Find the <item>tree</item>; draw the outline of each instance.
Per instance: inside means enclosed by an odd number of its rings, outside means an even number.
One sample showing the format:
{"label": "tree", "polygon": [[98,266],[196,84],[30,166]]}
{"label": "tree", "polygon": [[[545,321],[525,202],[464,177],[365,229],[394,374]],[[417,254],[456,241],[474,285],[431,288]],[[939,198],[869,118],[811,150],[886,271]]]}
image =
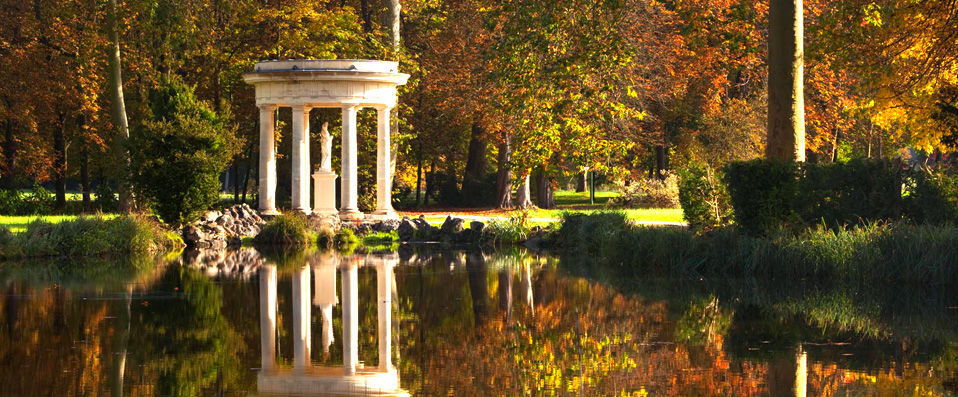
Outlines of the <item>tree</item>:
{"label": "tree", "polygon": [[135,187],[142,197],[148,199],[157,214],[167,223],[178,224],[195,220],[206,210],[218,202],[220,183],[218,177],[239,149],[233,127],[227,123],[228,118],[211,112],[207,104],[197,99],[193,93],[193,88],[173,79],[162,83],[160,87],[150,92],[150,116],[137,128],[130,141],[133,164]]}
{"label": "tree", "polygon": [[804,22],[802,0],[769,0],[768,77],[768,118],[766,152],[767,158],[803,162],[805,158],[804,79],[803,77],[804,39]]}
{"label": "tree", "polygon": [[110,0],[108,8],[107,27],[109,31],[111,46],[109,52],[110,78],[110,90],[112,102],[112,113],[114,125],[117,131],[117,146],[120,153],[121,162],[124,166],[119,183],[120,211],[129,212],[133,209],[133,198],[128,176],[130,165],[130,154],[126,145],[130,135],[124,98],[118,20],[116,0]]}

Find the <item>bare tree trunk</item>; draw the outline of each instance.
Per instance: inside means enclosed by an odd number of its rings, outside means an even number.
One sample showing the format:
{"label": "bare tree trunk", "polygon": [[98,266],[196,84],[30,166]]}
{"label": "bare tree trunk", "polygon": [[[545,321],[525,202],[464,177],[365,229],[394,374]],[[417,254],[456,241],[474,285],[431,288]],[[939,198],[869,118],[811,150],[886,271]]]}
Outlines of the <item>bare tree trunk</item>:
{"label": "bare tree trunk", "polygon": [[770,0],[769,7],[768,71],[768,114],[766,158],[801,162],[805,161],[805,131],[803,85],[803,48],[804,26],[802,0]]}
{"label": "bare tree trunk", "polygon": [[586,190],[588,176],[587,175],[587,171],[584,171],[576,175],[576,192],[585,192]]}
{"label": "bare tree trunk", "polygon": [[401,28],[400,24],[401,18],[401,6],[399,0],[389,0],[387,3],[389,15],[388,16],[388,20],[390,31],[391,46],[394,51],[398,51],[400,44],[400,38]]}
{"label": "bare tree trunk", "polygon": [[57,118],[58,125],[53,127],[53,135],[54,159],[53,168],[55,185],[56,205],[57,209],[61,211],[65,210],[66,206],[66,176],[67,166],[65,128],[65,118],[63,114],[59,114]]}
{"label": "bare tree trunk", "polygon": [[523,209],[534,208],[535,206],[531,200],[530,181],[530,172],[527,171],[524,176],[517,192],[517,207]]}
{"label": "bare tree trunk", "polygon": [[511,154],[511,137],[507,134],[503,134],[503,140],[499,145],[498,149],[497,164],[498,169],[497,174],[497,193],[496,195],[497,207],[501,209],[508,209],[513,207],[512,196],[512,180],[510,160]]}
{"label": "bare tree trunk", "polygon": [[121,69],[121,61],[118,26],[117,5],[116,0],[110,0],[108,11],[108,18],[107,22],[110,36],[111,48],[109,56],[110,76],[110,90],[112,97],[112,119],[118,135],[117,144],[120,154],[123,168],[119,176],[119,210],[126,213],[132,212],[134,204],[129,178],[130,166],[130,157],[127,142],[129,138],[129,129],[124,97]]}

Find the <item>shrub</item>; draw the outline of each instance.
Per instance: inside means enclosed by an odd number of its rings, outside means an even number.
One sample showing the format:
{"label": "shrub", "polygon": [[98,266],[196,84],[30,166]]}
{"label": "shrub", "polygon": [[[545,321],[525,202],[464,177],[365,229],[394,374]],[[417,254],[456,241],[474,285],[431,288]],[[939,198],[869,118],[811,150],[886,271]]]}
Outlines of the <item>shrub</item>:
{"label": "shrub", "polygon": [[0,190],[0,214],[7,215],[19,215],[22,204],[22,199],[18,190],[12,189]]}
{"label": "shrub", "polygon": [[219,175],[239,148],[232,127],[227,126],[226,120],[212,112],[207,104],[194,97],[193,88],[174,79],[163,83],[149,94],[151,113],[143,123],[134,130],[130,140],[130,146],[134,185],[142,198],[147,198],[155,211],[166,223],[177,224],[195,220],[206,210],[218,202],[220,184]]}
{"label": "shrub", "polygon": [[945,223],[954,221],[958,216],[955,198],[958,193],[958,179],[946,172],[918,169],[910,170],[895,162],[876,160],[853,160],[846,163],[818,164],[804,164],[756,160],[748,162],[731,163],[727,166],[725,179],[734,209],[736,222],[747,232],[754,235],[768,234],[780,229],[798,231],[820,224],[835,229],[865,225],[879,221],[893,221],[905,218],[925,223]]}
{"label": "shrub", "polygon": [[734,209],[734,219],[741,228],[750,234],[762,234],[781,227],[799,223],[800,219],[795,211],[794,206],[799,188],[798,180],[799,168],[797,162],[754,160],[753,161],[729,163],[724,170],[724,178],[731,204]]}
{"label": "shrub", "polygon": [[908,216],[916,222],[937,224],[955,222],[958,218],[958,173],[947,169],[936,169],[920,167],[907,174],[905,185],[905,206]]}
{"label": "shrub", "polygon": [[800,172],[793,207],[806,226],[823,223],[831,227],[842,227],[846,225],[860,225],[880,220],[893,220],[903,217],[902,185],[903,181],[903,169],[895,163],[884,161],[856,159],[845,163],[817,164],[805,164],[800,166]]}
{"label": "shrub", "polygon": [[38,184],[34,184],[32,191],[28,194],[22,196],[22,202],[20,206],[20,215],[45,215],[50,214],[54,211],[55,205],[55,198],[52,192]]}
{"label": "shrub", "polygon": [[119,201],[116,193],[110,185],[109,183],[103,182],[97,184],[93,190],[94,198],[93,202],[95,207],[100,211],[105,212],[113,212],[117,211],[119,205]]}
{"label": "shrub", "polygon": [[279,245],[302,246],[308,245],[309,241],[307,230],[307,222],[305,217],[301,215],[287,213],[275,217],[265,224],[253,240],[255,244],[264,245]]}
{"label": "shrub", "polygon": [[642,179],[620,188],[621,194],[609,200],[607,206],[615,208],[676,208],[680,206],[678,181],[678,177],[673,174],[669,174],[665,179],[651,178]]}
{"label": "shrub", "polygon": [[721,176],[716,174],[708,165],[693,165],[679,171],[678,188],[678,198],[683,210],[683,215],[691,230],[698,232],[710,229],[728,222],[731,214],[729,199],[724,186],[721,182]]}
{"label": "shrub", "polygon": [[352,229],[343,227],[337,232],[335,238],[335,245],[338,250],[345,253],[353,251],[359,244],[359,239]]}

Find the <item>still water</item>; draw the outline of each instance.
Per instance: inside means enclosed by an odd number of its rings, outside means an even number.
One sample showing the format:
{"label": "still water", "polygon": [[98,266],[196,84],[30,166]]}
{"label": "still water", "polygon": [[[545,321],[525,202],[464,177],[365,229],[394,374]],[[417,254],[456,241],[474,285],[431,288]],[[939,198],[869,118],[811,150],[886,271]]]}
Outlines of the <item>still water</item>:
{"label": "still water", "polygon": [[958,295],[948,288],[805,285],[800,279],[768,284],[752,280],[624,279],[604,264],[515,250],[488,252],[431,251],[348,254],[315,252],[274,256],[247,249],[225,253],[193,253],[180,258],[0,264],[0,396],[128,395],[499,395],[842,396],[955,395],[958,391]]}

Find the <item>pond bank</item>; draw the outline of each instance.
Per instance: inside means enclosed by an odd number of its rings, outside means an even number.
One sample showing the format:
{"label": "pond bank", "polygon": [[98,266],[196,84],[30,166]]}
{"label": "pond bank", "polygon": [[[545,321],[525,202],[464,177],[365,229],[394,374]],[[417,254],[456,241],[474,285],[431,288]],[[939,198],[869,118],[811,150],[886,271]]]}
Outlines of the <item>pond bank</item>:
{"label": "pond bank", "polygon": [[958,284],[958,228],[951,226],[937,226],[905,224],[874,224],[846,230],[813,229],[799,235],[785,234],[769,237],[751,237],[730,228],[719,229],[705,235],[698,235],[685,229],[637,227],[628,223],[622,214],[609,213],[600,215],[568,215],[556,235],[556,245],[569,252],[604,259],[608,266],[616,268],[625,275],[639,276],[662,275],[699,277],[749,277],[787,280],[810,279],[833,282],[890,284],[901,283],[928,286]]}
{"label": "pond bank", "polygon": [[176,249],[184,244],[177,233],[168,230],[156,220],[141,216],[124,216],[109,218],[99,216],[81,217],[54,223],[37,220],[28,224],[23,232],[14,234],[5,228],[0,228],[0,259],[10,259],[59,256],[74,257],[110,254],[139,254],[154,253]]}

